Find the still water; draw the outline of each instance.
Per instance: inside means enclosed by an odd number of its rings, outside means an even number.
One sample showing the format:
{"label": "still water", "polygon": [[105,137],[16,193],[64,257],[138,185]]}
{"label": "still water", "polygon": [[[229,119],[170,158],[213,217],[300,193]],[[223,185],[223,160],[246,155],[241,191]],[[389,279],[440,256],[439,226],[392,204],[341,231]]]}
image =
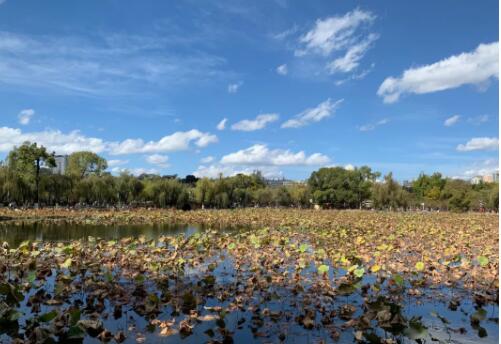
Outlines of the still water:
{"label": "still water", "polygon": [[128,237],[136,237],[143,236],[148,240],[157,238],[161,236],[173,236],[181,234],[188,236],[205,229],[203,226],[197,225],[161,224],[157,224],[147,225],[143,224],[137,225],[80,225],[64,223],[56,224],[43,224],[34,222],[12,225],[6,223],[0,224],[0,242],[7,242],[12,247],[16,247],[22,242],[26,240],[55,242],[60,241],[65,242],[75,240],[85,239],[90,236],[97,237],[107,240],[113,240]]}
{"label": "still water", "polygon": [[[452,293],[446,287],[428,291],[428,297],[417,299],[408,297],[403,306],[402,312],[407,318],[422,317],[423,322],[428,328],[427,342],[452,343],[497,343],[499,339],[498,334],[498,304],[484,305],[485,319],[480,323],[487,336],[479,337],[477,328],[471,325],[470,316],[478,310],[471,301],[471,295],[466,294],[459,310],[453,312],[448,308],[447,301],[433,296],[437,293],[444,294]],[[68,242],[74,240],[86,239],[90,236],[107,240],[114,240],[126,237],[144,237],[149,240],[164,236],[191,235],[205,230],[204,226],[175,224],[127,225],[79,225],[62,223],[54,224],[27,223],[14,225],[5,222],[0,224],[0,243],[5,241],[12,247],[17,247],[24,240],[52,242]],[[210,322],[198,325],[191,336],[187,337],[176,335],[165,337],[159,336],[159,329],[149,332],[148,321],[131,311],[127,316],[120,319],[107,318],[104,322],[105,327],[113,331],[124,330],[128,335],[125,343],[136,343],[135,336],[129,331],[132,321],[135,328],[143,333],[147,342],[158,343],[198,343],[210,340],[206,333],[215,325]],[[231,329],[236,343],[279,341],[276,337],[261,338],[253,333],[247,324],[252,324],[253,314],[249,312],[227,314],[225,319],[227,328]],[[307,331],[292,319],[287,329],[287,342],[293,343],[312,342],[334,342],[330,337],[319,331]],[[236,283],[231,259],[224,257],[214,272],[217,284],[221,286]],[[294,314],[298,311],[289,303],[296,297],[286,294],[285,300],[269,300],[260,306],[272,311],[278,310]],[[349,296],[338,298],[339,305],[347,303],[358,305],[363,304],[363,297],[358,291]],[[343,331],[337,342],[353,342],[354,329]],[[215,299],[208,298],[204,306],[228,306]],[[11,343],[12,339],[0,328],[0,343]],[[172,310],[166,307],[158,317],[162,319],[170,319]],[[82,343],[99,343],[99,339],[86,336]],[[55,275],[46,281],[46,287],[55,285]],[[403,336],[399,338],[402,343],[416,342]],[[24,301],[20,309],[27,314],[30,312]],[[334,324],[338,328],[344,327],[344,320]],[[362,283],[373,283],[367,275]],[[330,278],[334,278],[333,269],[329,271]],[[465,333],[460,334],[458,329],[465,329]],[[315,270],[315,265],[305,273]],[[220,229],[229,232],[236,229],[227,229]],[[19,319],[26,322],[27,316]],[[108,312],[113,312],[108,305]],[[344,271],[335,272],[342,275]],[[379,331],[380,336],[385,334]],[[243,319],[245,324],[241,325]],[[443,319],[447,319],[445,324]]]}

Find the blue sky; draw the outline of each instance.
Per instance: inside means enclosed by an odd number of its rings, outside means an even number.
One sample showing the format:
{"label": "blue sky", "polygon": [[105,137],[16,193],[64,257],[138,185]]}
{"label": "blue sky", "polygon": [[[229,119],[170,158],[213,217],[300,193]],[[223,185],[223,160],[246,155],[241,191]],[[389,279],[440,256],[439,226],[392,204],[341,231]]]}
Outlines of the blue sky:
{"label": "blue sky", "polygon": [[466,177],[490,173],[498,168],[498,1],[463,2],[449,1],[390,2],[386,1],[317,1],[313,2],[273,1],[100,1],[45,1],[3,0],[0,6],[0,158],[4,158],[10,149],[25,140],[36,141],[61,154],[78,150],[92,150],[107,158],[114,174],[126,168],[133,173],[150,172],[166,174],[213,176],[260,170],[266,175],[302,179],[321,166],[369,166],[384,173],[392,171],[398,180],[410,179],[423,172],[439,171],[448,176]]}

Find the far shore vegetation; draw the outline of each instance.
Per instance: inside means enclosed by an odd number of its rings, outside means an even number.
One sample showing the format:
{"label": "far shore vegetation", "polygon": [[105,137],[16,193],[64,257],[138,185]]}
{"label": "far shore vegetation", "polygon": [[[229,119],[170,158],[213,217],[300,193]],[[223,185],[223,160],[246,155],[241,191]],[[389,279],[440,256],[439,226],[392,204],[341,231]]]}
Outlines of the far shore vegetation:
{"label": "far shore vegetation", "polygon": [[192,175],[181,178],[175,175],[164,176],[149,174],[135,176],[125,171],[115,176],[107,171],[107,160],[92,152],[83,151],[70,154],[64,173],[52,172],[56,166],[55,155],[35,143],[27,142],[13,149],[0,167],[0,206],[85,206],[102,207],[135,206],[182,209],[186,210],[202,208],[281,207],[308,208],[408,210],[424,209],[460,211],[498,211],[499,195],[499,182],[488,183],[480,182],[476,184],[460,179],[447,178],[438,172],[431,175],[421,174],[413,181],[402,185],[394,179],[391,173],[384,176],[367,166],[350,169],[339,167],[319,168],[305,182],[293,182],[277,186],[269,185],[258,171],[251,175],[239,174],[231,177],[207,178],[198,178]]}

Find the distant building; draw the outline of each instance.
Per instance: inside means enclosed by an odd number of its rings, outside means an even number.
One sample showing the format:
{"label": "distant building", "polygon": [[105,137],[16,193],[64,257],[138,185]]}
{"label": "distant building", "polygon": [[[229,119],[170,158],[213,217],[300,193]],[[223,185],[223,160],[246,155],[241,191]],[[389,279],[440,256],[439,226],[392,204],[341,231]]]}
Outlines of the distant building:
{"label": "distant building", "polygon": [[413,181],[411,180],[412,181],[407,180],[404,180],[402,184],[402,187],[408,191],[410,191],[412,188]]}
{"label": "distant building", "polygon": [[495,172],[495,173],[483,175],[479,175],[474,177],[470,180],[472,184],[479,184],[480,182],[487,183],[499,182],[499,172]]}
{"label": "distant building", "polygon": [[486,175],[482,176],[482,181],[485,183],[492,183],[494,178],[493,179],[493,175]]}
{"label": "distant building", "polygon": [[476,177],[472,177],[470,181],[472,182],[470,183],[477,185],[475,184],[479,184],[482,180],[482,176],[474,176]]}
{"label": "distant building", "polygon": [[50,169],[53,174],[58,174],[60,175],[65,174],[68,164],[68,155],[56,155],[55,158],[56,166],[51,168]]}
{"label": "distant building", "polygon": [[476,176],[470,179],[470,181],[471,183],[477,185],[475,184],[486,183],[498,183],[499,181],[499,172],[495,172],[497,173],[490,174],[486,174],[482,176]]}
{"label": "distant building", "polygon": [[276,179],[266,179],[264,180],[266,185],[272,187],[278,187],[292,185],[296,183],[294,181],[283,178],[278,178]]}

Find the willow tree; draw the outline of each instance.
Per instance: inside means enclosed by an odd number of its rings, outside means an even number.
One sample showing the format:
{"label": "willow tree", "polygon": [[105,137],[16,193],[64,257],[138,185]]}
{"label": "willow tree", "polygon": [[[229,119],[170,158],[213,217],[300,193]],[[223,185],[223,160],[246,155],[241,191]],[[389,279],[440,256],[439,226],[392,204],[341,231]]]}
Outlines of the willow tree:
{"label": "willow tree", "polygon": [[98,175],[102,173],[107,167],[107,162],[105,159],[94,153],[89,151],[79,151],[74,153],[69,156],[68,161],[67,174],[78,178],[82,178],[91,175]]}
{"label": "willow tree", "polygon": [[49,154],[44,146],[37,147],[37,143],[24,142],[21,146],[15,148],[9,153],[8,162],[9,168],[19,174],[31,179],[35,179],[36,199],[36,203],[39,203],[40,170],[43,166],[48,167],[56,167],[56,164],[54,156],[55,152]]}

